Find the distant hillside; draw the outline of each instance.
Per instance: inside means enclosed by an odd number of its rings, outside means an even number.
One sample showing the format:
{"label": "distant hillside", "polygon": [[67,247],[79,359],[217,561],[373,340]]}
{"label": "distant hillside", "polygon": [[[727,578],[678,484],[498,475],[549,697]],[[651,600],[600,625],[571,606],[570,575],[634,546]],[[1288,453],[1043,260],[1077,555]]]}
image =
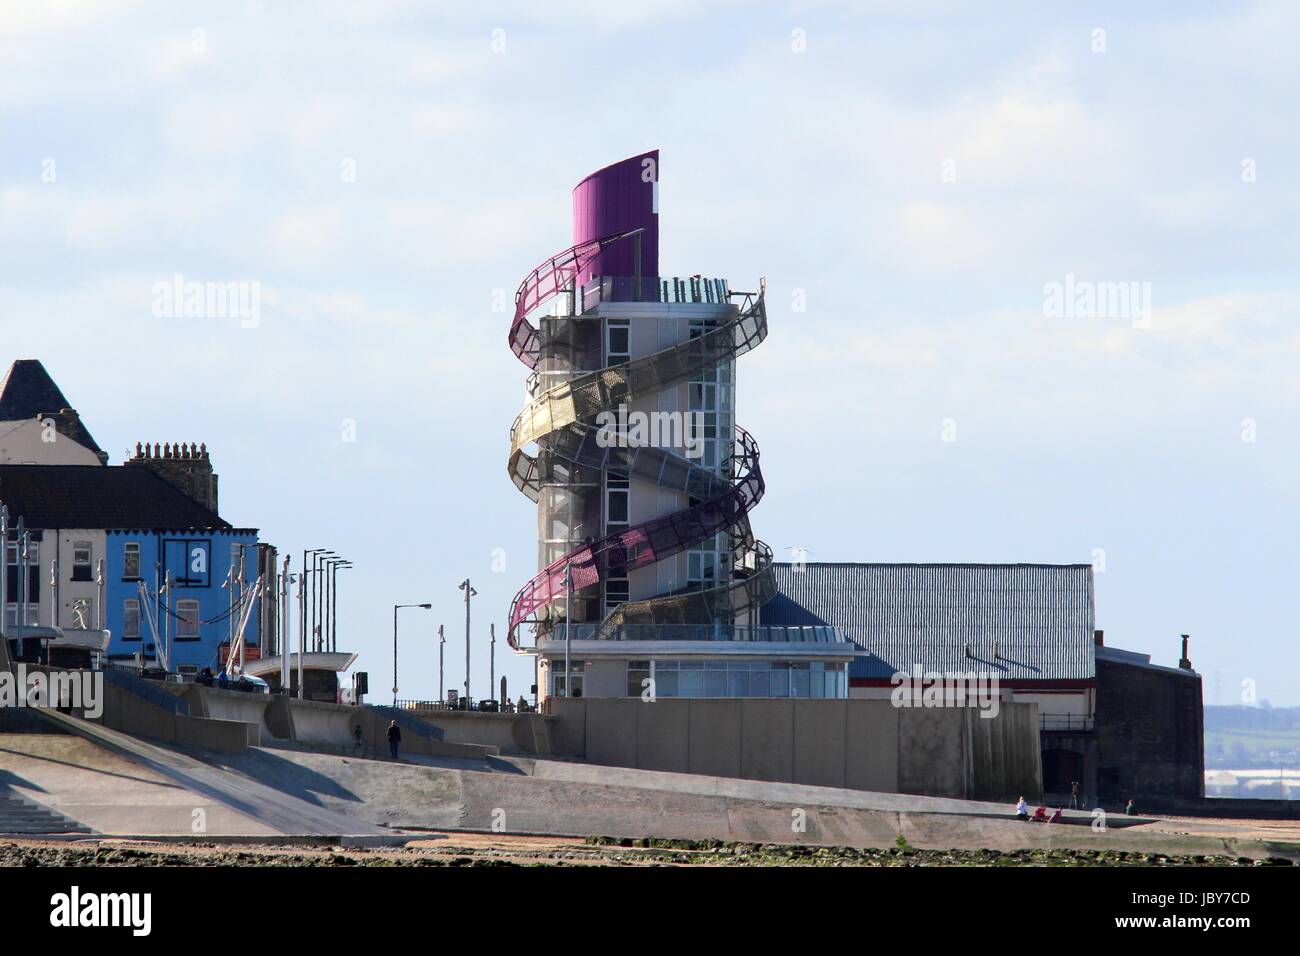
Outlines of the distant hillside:
{"label": "distant hillside", "polygon": [[1300,768],[1300,707],[1282,708],[1235,706],[1205,706],[1204,711],[1205,735],[1205,765],[1207,769],[1255,769]]}

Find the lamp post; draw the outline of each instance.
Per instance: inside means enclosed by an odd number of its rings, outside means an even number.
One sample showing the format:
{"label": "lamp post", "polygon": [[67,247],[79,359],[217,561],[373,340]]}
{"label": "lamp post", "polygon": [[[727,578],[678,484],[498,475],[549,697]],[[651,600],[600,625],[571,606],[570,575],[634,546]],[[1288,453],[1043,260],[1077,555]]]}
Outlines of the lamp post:
{"label": "lamp post", "polygon": [[6,505],[0,502],[0,643],[0,659],[6,663],[10,661],[7,642],[8,638],[4,631],[4,621],[3,614],[7,608],[8,600],[7,587],[8,567],[9,529],[9,512]]}
{"label": "lamp post", "polygon": [[305,693],[305,677],[304,673],[306,600],[305,568],[294,577],[297,581],[300,622],[299,634],[297,671],[298,681],[298,699],[304,699]]}
{"label": "lamp post", "polygon": [[18,562],[18,572],[16,576],[18,586],[16,626],[15,630],[18,655],[23,653],[22,634],[25,623],[27,594],[27,580],[28,540],[23,517],[19,517],[17,521],[15,551]]}
{"label": "lamp post", "polygon": [[322,632],[321,651],[332,651],[332,640],[334,615],[331,608],[336,608],[336,594],[335,590],[336,580],[335,571],[338,566],[347,562],[344,558],[336,556],[327,556],[322,561],[322,569],[323,573],[321,614],[322,620]]}
{"label": "lamp post", "polygon": [[300,605],[301,609],[299,626],[300,634],[299,648],[300,654],[304,651],[308,643],[310,622],[306,597],[306,589],[308,580],[311,575],[311,566],[308,562],[309,556],[313,566],[317,556],[327,550],[323,548],[304,549],[302,570],[299,577],[300,589]]}
{"label": "lamp post", "polygon": [[291,555],[286,554],[283,559],[282,571],[279,576],[280,596],[276,619],[278,637],[280,644],[279,648],[281,655],[281,692],[288,695],[291,684],[290,673],[289,631],[290,612],[289,607],[290,567]]}
{"label": "lamp post", "polygon": [[470,668],[471,660],[470,649],[471,645],[470,636],[470,615],[471,597],[476,595],[477,591],[471,586],[470,579],[466,578],[457,588],[465,592],[465,599],[466,619],[465,624],[466,646],[465,709],[468,713],[470,706]]}
{"label": "lamp post", "polygon": [[346,560],[339,560],[331,565],[329,587],[331,598],[327,628],[329,640],[326,649],[330,651],[337,651],[337,571],[341,569],[346,570],[353,567],[353,562]]}
{"label": "lamp post", "polygon": [[444,680],[444,653],[446,641],[444,633],[444,626],[440,624],[438,629],[439,651],[439,701],[445,701]]}
{"label": "lamp post", "polygon": [[328,549],[323,549],[313,559],[312,582],[312,646],[315,651],[321,651],[321,633],[320,616],[317,611],[320,606],[321,589],[319,580],[323,562],[336,553]]}
{"label": "lamp post", "polygon": [[573,696],[571,690],[571,638],[573,622],[572,615],[572,592],[573,588],[572,561],[566,563],[565,574],[566,609],[565,614],[565,662],[564,697],[568,698]]}
{"label": "lamp post", "polygon": [[394,707],[397,703],[398,685],[398,609],[415,607],[430,609],[431,603],[421,603],[419,604],[402,604],[394,605],[393,616],[393,684],[392,689]]}

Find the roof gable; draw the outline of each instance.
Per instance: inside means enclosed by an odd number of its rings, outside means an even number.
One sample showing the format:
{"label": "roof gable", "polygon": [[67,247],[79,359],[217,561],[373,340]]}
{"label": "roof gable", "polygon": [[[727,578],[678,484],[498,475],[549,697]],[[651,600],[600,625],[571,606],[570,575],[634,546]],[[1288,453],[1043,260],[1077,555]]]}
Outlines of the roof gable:
{"label": "roof gable", "polygon": [[[21,359],[13,362],[0,383],[0,421],[31,419],[44,414],[54,414],[73,407],[38,359]],[[107,458],[78,416],[62,423],[71,439],[100,455],[102,461]]]}

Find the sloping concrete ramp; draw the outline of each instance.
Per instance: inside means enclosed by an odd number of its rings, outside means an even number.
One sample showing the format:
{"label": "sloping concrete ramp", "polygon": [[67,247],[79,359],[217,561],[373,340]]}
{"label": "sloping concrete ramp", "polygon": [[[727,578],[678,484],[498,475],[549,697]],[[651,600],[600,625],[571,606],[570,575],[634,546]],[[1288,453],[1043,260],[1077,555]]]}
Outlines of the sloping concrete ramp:
{"label": "sloping concrete ramp", "polygon": [[185,753],[159,746],[88,721],[52,710],[41,710],[42,717],[66,731],[144,767],[192,792],[211,799],[276,833],[289,836],[326,836],[350,838],[356,842],[391,842],[391,833],[352,814],[330,809],[259,781],[224,771]]}
{"label": "sloping concrete ramp", "polygon": [[52,726],[44,732],[0,733],[0,782],[22,797],[36,802],[90,830],[105,835],[174,837],[204,834],[215,836],[277,837],[279,832],[122,756],[75,735],[55,732]]}
{"label": "sloping concrete ramp", "polygon": [[[223,768],[298,794],[307,791],[323,805],[394,829],[498,831],[546,835],[735,840],[759,842],[891,847],[901,833],[913,846],[982,846],[1008,848],[1059,845],[1105,845],[1108,837],[1083,826],[1027,824],[1013,819],[1009,805],[604,767],[564,762],[495,757],[482,762],[420,757],[399,763],[345,758],[323,754],[250,749],[246,752],[213,755]],[[1070,813],[1073,823],[1091,823],[1089,813]],[[1127,825],[1149,822],[1134,817],[1110,822]]]}

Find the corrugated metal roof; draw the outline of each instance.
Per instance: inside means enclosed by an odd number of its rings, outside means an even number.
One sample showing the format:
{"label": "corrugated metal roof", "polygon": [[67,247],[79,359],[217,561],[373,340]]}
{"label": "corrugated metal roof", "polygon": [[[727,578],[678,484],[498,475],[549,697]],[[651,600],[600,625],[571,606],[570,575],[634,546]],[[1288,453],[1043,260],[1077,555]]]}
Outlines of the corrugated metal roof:
{"label": "corrugated metal roof", "polygon": [[995,564],[927,564],[787,563],[774,565],[779,595],[761,609],[761,623],[791,625],[830,624],[870,654],[854,658],[850,677],[886,679],[919,663],[928,670],[996,672],[1001,679],[1073,680],[1095,677],[1093,576],[1091,565]]}

